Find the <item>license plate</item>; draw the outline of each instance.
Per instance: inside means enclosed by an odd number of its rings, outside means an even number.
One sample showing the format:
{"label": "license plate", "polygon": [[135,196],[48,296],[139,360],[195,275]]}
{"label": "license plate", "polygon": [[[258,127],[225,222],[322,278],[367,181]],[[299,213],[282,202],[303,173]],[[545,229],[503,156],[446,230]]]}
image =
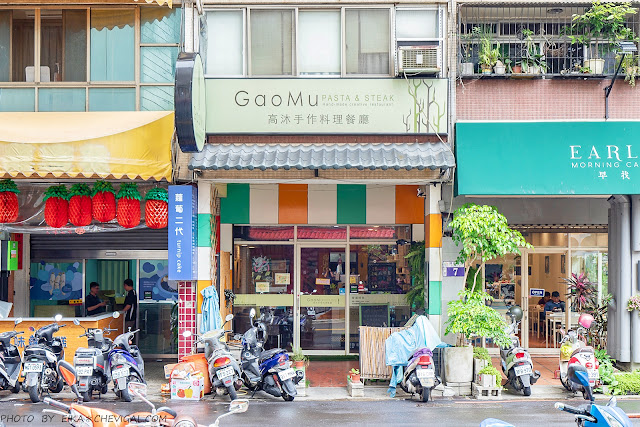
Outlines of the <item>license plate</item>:
{"label": "license plate", "polygon": [[232,376],[234,373],[234,367],[230,366],[225,368],[217,370],[216,373],[218,379],[222,380],[225,378]]}
{"label": "license plate", "polygon": [[78,364],[93,364],[93,358],[91,357],[77,357],[75,363]]}
{"label": "license plate", "polygon": [[43,368],[44,364],[42,363],[25,363],[23,366],[23,372],[27,373],[28,372],[41,372]]}
{"label": "license plate", "polygon": [[127,367],[122,367],[124,368],[119,368],[112,371],[112,378],[115,380],[126,377],[129,375],[129,368]]}
{"label": "license plate", "polygon": [[93,373],[93,366],[77,366],[76,369],[77,376],[91,376]]}
{"label": "license plate", "polygon": [[529,375],[533,374],[532,373],[532,369],[530,365],[525,365],[521,366],[517,366],[514,368],[516,376]]}
{"label": "license plate", "polygon": [[430,369],[419,369],[416,371],[418,379],[425,378],[433,378],[435,377],[435,373],[434,370]]}
{"label": "license plate", "polygon": [[591,370],[588,372],[589,378],[590,379],[595,379],[595,380],[599,379],[599,371],[597,370]]}
{"label": "license plate", "polygon": [[286,381],[287,380],[295,377],[296,375],[295,370],[291,368],[289,368],[277,373],[282,381]]}

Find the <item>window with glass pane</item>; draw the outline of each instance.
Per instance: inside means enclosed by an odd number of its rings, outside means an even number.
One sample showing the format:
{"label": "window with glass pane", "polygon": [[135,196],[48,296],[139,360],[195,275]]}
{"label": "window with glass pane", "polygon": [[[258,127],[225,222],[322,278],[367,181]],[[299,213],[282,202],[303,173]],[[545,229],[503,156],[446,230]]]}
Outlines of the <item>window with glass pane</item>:
{"label": "window with glass pane", "polygon": [[251,10],[251,75],[293,75],[293,10]]}
{"label": "window with glass pane", "polygon": [[10,59],[11,27],[11,11],[4,11],[0,10],[0,81],[6,82],[10,80],[10,66],[11,62]]}
{"label": "window with glass pane", "polygon": [[206,14],[207,20],[207,28],[208,38],[206,46],[206,62],[205,73],[213,75],[243,75],[243,46],[244,20],[242,11],[211,11]]}
{"label": "window with glass pane", "polygon": [[86,73],[87,15],[86,10],[59,10],[41,9],[41,72],[40,81],[63,81],[86,82]]}
{"label": "window with glass pane", "polygon": [[300,74],[340,74],[341,56],[341,24],[340,11],[300,11],[298,17],[298,59]]}
{"label": "window with glass pane", "polygon": [[32,82],[35,81],[34,54],[35,20],[35,10],[13,10],[10,12],[12,17],[11,22],[11,54],[12,60],[11,65],[12,81]]}
{"label": "window with glass pane", "polygon": [[35,88],[0,88],[0,112],[31,112],[35,111]]}
{"label": "window with glass pane", "polygon": [[141,47],[141,81],[144,83],[172,83],[175,79],[175,65],[178,53],[178,47]]}
{"label": "window with glass pane", "polygon": [[400,10],[396,10],[396,37],[399,39],[405,38],[410,39],[427,39],[439,37],[438,22],[438,14],[437,10]]}
{"label": "window with glass pane", "polygon": [[135,17],[133,9],[121,10],[91,10],[91,81],[131,81],[135,80],[134,69],[134,60],[135,56],[134,47],[134,27]]}
{"label": "window with glass pane", "polygon": [[170,111],[174,110],[174,86],[142,86],[140,90],[140,111]]}
{"label": "window with glass pane", "polygon": [[390,74],[390,50],[389,9],[347,9],[345,15],[346,59],[346,74]]}
{"label": "window with glass pane", "polygon": [[89,111],[134,111],[136,106],[136,88],[91,88],[89,91]]}
{"label": "window with glass pane", "polygon": [[38,92],[38,107],[39,111],[85,111],[86,92],[86,88],[40,88]]}
{"label": "window with glass pane", "polygon": [[160,44],[180,43],[181,9],[177,8],[172,9],[153,7],[143,7],[141,10],[141,43]]}

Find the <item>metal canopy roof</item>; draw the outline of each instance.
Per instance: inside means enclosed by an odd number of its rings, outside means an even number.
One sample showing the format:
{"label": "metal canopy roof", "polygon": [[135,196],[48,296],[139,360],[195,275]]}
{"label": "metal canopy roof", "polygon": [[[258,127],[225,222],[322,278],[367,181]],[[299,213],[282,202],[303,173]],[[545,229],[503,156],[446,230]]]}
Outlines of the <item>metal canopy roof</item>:
{"label": "metal canopy roof", "polygon": [[203,170],[248,170],[333,169],[386,170],[390,169],[401,170],[447,169],[455,166],[454,156],[449,146],[442,142],[434,143],[372,144],[256,144],[206,144],[202,152],[193,154],[188,169]]}

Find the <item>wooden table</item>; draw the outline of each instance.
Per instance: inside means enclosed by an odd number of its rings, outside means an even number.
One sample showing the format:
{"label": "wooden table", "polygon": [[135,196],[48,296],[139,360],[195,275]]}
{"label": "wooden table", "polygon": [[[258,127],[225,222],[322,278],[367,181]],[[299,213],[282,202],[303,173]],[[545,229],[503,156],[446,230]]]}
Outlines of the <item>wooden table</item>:
{"label": "wooden table", "polygon": [[[559,323],[560,327],[565,326],[566,312],[547,312],[546,315],[545,320],[547,328],[547,333],[545,339],[545,343],[547,348],[549,347],[548,342],[549,334],[553,332],[553,348],[556,348],[557,341],[556,340],[556,332],[555,328]],[[571,313],[571,322],[570,327],[577,325],[580,313]]]}

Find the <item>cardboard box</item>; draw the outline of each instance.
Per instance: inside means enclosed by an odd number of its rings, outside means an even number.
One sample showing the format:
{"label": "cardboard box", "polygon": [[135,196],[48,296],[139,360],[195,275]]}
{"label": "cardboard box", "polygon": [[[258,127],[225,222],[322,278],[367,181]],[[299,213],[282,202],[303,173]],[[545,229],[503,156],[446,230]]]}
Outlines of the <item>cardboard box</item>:
{"label": "cardboard box", "polygon": [[195,375],[185,379],[171,379],[171,399],[182,400],[200,400],[204,395],[204,378],[200,375]]}
{"label": "cardboard box", "polygon": [[164,369],[165,379],[169,379],[171,375],[171,373],[173,369],[177,364],[178,363],[173,363],[175,364],[170,364],[164,365]]}

